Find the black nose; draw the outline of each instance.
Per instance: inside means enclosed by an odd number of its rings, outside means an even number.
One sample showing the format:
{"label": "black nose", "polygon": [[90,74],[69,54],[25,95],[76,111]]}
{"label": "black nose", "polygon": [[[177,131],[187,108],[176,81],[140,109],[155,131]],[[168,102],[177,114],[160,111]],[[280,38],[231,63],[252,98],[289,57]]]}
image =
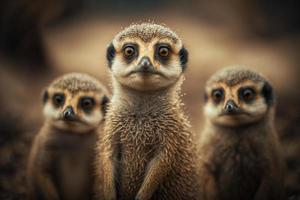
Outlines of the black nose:
{"label": "black nose", "polygon": [[153,70],[153,67],[151,62],[149,58],[149,57],[146,56],[142,58],[139,64],[140,66],[140,70],[143,71],[147,72]]}
{"label": "black nose", "polygon": [[233,100],[228,100],[225,106],[225,111],[229,113],[235,112],[238,111],[238,107]]}
{"label": "black nose", "polygon": [[75,114],[73,108],[70,106],[69,106],[64,110],[63,115],[64,119],[70,121],[76,120],[75,119]]}

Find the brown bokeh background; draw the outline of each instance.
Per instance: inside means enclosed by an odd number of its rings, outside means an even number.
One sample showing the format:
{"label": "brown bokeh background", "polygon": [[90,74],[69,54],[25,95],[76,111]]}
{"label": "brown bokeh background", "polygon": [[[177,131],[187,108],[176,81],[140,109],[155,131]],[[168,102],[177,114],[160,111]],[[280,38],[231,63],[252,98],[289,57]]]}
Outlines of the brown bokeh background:
{"label": "brown bokeh background", "polygon": [[40,93],[54,77],[69,72],[85,72],[93,75],[109,86],[109,72],[105,58],[106,47],[112,39],[114,35],[124,27],[134,22],[150,21],[165,24],[174,30],[182,38],[190,56],[186,78],[183,88],[186,111],[190,118],[195,132],[200,132],[202,124],[203,89],[205,81],[217,70],[225,66],[240,64],[255,69],[268,77],[276,88],[278,105],[277,107],[276,124],[282,143],[288,169],[287,178],[287,187],[290,198],[300,193],[300,93],[299,86],[300,59],[299,55],[300,47],[300,16],[296,0],[281,1],[277,0],[230,0],[226,1],[218,0],[214,1],[204,0],[154,0],[150,1],[142,0],[73,0],[50,1],[26,0],[0,1],[0,146],[0,199],[23,199],[26,193],[24,172],[28,153],[33,136],[37,133],[43,121]]}

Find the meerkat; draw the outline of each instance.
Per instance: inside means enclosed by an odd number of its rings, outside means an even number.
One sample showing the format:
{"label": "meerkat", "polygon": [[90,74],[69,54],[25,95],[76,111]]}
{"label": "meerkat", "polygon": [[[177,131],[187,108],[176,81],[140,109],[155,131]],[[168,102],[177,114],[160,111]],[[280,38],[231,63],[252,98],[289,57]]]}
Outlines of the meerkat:
{"label": "meerkat", "polygon": [[97,180],[96,189],[100,199],[144,200],[153,199],[197,199],[196,159],[195,147],[192,133],[189,131],[190,127],[188,120],[183,111],[180,93],[181,84],[184,78],[184,72],[188,59],[188,52],[184,47],[180,38],[166,26],[151,23],[132,24],[117,34],[107,49],[107,58],[112,79],[113,93],[109,106],[102,139],[97,142],[96,152]]}
{"label": "meerkat", "polygon": [[205,105],[204,109],[205,123],[200,142],[200,154],[201,188],[204,200],[241,200],[239,199],[248,200],[279,200],[284,199],[284,183],[283,179],[284,169],[278,137],[275,131],[273,122],[275,105],[275,96],[271,85],[268,80],[261,75],[254,71],[241,66],[235,66],[223,69],[212,76],[207,82],[205,92]]}
{"label": "meerkat", "polygon": [[30,196],[31,199],[74,200],[91,199],[93,195],[93,186],[94,180],[93,176],[94,150],[97,138],[96,134],[102,126],[106,110],[106,106],[109,100],[109,95],[107,89],[98,81],[94,78],[86,74],[78,73],[71,73],[55,79],[45,91],[43,95],[43,111],[45,118],[44,124],[40,131],[35,138],[30,154],[27,172]]}

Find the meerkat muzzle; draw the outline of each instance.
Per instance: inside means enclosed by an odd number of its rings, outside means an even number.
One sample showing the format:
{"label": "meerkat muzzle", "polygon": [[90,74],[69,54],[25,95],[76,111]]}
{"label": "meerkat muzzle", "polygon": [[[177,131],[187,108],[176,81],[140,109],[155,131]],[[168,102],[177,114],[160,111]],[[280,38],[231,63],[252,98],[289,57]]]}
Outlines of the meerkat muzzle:
{"label": "meerkat muzzle", "polygon": [[239,108],[234,101],[230,99],[230,100],[227,101],[225,106],[224,111],[226,114],[235,114],[239,113],[240,109]]}
{"label": "meerkat muzzle", "polygon": [[72,107],[73,106],[68,106],[63,112],[63,116],[64,120],[70,121],[74,121],[76,118],[76,116],[74,111]]}
{"label": "meerkat muzzle", "polygon": [[149,72],[151,73],[154,69],[154,67],[151,62],[149,57],[145,56],[142,58],[141,59],[141,60],[139,64],[139,70],[142,72]]}

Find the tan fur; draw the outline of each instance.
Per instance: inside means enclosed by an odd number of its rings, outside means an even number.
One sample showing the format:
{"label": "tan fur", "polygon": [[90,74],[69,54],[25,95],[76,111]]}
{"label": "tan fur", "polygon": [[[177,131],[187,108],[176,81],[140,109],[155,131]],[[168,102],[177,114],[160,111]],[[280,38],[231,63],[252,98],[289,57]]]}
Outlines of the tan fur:
{"label": "tan fur", "polygon": [[70,73],[65,75],[54,80],[50,87],[54,88],[58,88],[63,90],[67,90],[72,93],[80,92],[86,92],[90,91],[95,92],[106,92],[107,94],[106,88],[97,80],[95,78],[83,73]]}
{"label": "tan fur", "polygon": [[142,23],[138,24],[133,24],[127,27],[116,35],[115,40],[119,40],[118,41],[122,40],[126,38],[135,38],[133,39],[139,38],[143,40],[144,42],[148,42],[154,38],[161,38],[159,39],[167,38],[173,40],[174,44],[175,43],[180,40],[179,39],[175,32],[163,25],[156,24],[152,23]]}
{"label": "tan fur", "polygon": [[[93,173],[93,169],[94,151],[96,139],[96,132],[101,132],[104,114],[102,108],[101,99],[108,95],[104,86],[95,79],[85,74],[73,73],[60,77],[50,84],[46,91],[49,96],[44,103],[44,112],[46,119],[44,124],[40,131],[35,138],[29,158],[27,170],[28,186],[31,199],[48,199],[54,200],[58,199],[71,200],[92,199],[93,195],[93,186],[94,182]],[[96,103],[90,114],[86,114],[78,105],[81,98],[88,96],[94,98]],[[72,106],[76,115],[81,121],[70,122],[61,119],[62,112],[68,106]],[[65,103],[60,107],[54,107],[52,101],[53,94],[58,93],[65,93]]]}
{"label": "tan fur", "polygon": [[254,82],[263,82],[268,80],[263,76],[260,74],[244,66],[240,65],[235,65],[237,66],[233,66],[227,67],[217,72],[208,80],[206,85],[209,86],[214,83],[222,82],[229,86],[233,86],[242,82],[246,80],[250,80]]}
{"label": "tan fur", "polygon": [[[99,199],[119,199],[128,200],[137,199],[141,200],[156,199],[198,199],[199,195],[197,189],[196,162],[195,146],[189,123],[183,111],[180,96],[180,90],[183,79],[182,69],[178,61],[167,66],[159,65],[155,70],[164,70],[166,78],[152,74],[147,77],[136,73],[131,78],[121,79],[123,71],[129,69],[120,61],[121,57],[119,49],[122,45],[117,42],[120,35],[126,35],[128,42],[140,42],[140,37],[145,37],[141,48],[148,47],[153,49],[153,41],[160,41],[160,37],[164,37],[172,41],[173,32],[168,32],[169,29],[161,29],[159,25],[141,24],[142,25],[131,26],[116,36],[114,43],[116,54],[112,67],[112,73],[113,95],[106,119],[103,136],[99,140],[97,144],[97,153],[96,170],[98,182],[96,189],[99,195]],[[136,78],[140,78],[133,87],[127,82]],[[174,51],[173,59],[179,61],[178,51]],[[177,48],[175,43],[169,42],[172,48]],[[150,57],[155,56],[149,52],[145,54]],[[168,80],[167,84],[163,83],[164,79]],[[138,66],[132,64],[133,69]]]}
{"label": "tan fur", "polygon": [[[132,31],[126,32],[125,30],[124,37],[121,41],[118,36],[124,34],[122,32],[118,34],[115,38],[112,43],[116,51],[114,60],[111,68],[115,79],[117,80],[123,85],[143,91],[144,90],[156,90],[161,87],[166,87],[170,84],[177,80],[182,71],[180,64],[180,59],[179,52],[183,46],[181,40],[176,36],[177,40],[176,42],[168,35],[172,34],[173,36],[174,32],[166,33],[167,29],[160,25],[146,23],[142,23],[142,24],[130,26],[124,30],[128,29],[133,31],[133,34],[128,34]],[[138,64],[144,56],[148,57],[156,71],[160,72],[165,78],[158,75],[148,76],[147,78],[139,76],[135,74],[128,76],[131,71],[136,70],[139,66]],[[155,45],[160,43],[164,43],[168,44],[171,48],[170,53],[170,57],[168,63],[164,64],[155,59]],[[122,50],[125,43],[133,43],[139,45],[138,52],[138,57],[128,64],[125,59]],[[137,27],[139,35],[136,35],[134,29]],[[155,30],[150,29],[154,25]],[[146,41],[144,37],[149,37]]]}
{"label": "tan fur", "polygon": [[[181,42],[178,42],[178,44],[176,44],[171,40],[167,38],[152,38],[152,40],[147,42],[143,41],[142,39],[136,38],[135,37],[134,42],[138,44],[140,48],[139,49],[139,57],[141,57],[142,59],[143,56],[154,55],[155,48],[154,50],[153,46],[158,42],[163,43],[172,44],[171,46],[174,53],[172,54],[173,56],[171,58],[171,62],[176,62],[176,61],[178,58],[177,54],[182,46]],[[121,41],[115,42],[114,43],[114,44],[117,54],[119,60],[122,60],[121,54],[122,47],[124,44],[129,42],[132,41],[132,38],[128,38]],[[155,68],[159,69],[159,68],[161,64],[152,57],[154,56],[149,56],[149,57]],[[136,60],[131,63],[131,64],[136,65],[138,64],[139,60]]]}
{"label": "tan fur", "polygon": [[[228,84],[223,82],[217,82],[207,86],[206,89],[206,93],[209,94],[215,89],[220,88],[224,88],[225,98],[219,105],[215,105],[211,99],[206,103],[205,108],[205,114],[207,118],[214,122],[219,123],[224,125],[226,121],[228,125],[232,124],[233,125],[238,124],[236,123],[243,124],[248,123],[251,121],[253,122],[261,120],[265,115],[266,110],[267,111],[268,107],[263,96],[259,95],[256,96],[255,101],[250,104],[245,103],[239,99],[238,90],[244,87],[250,87],[255,89],[255,91],[261,91],[264,85],[264,81],[258,82],[250,80],[241,80],[239,83],[232,86],[228,86]],[[231,117],[224,116],[222,117],[216,116],[225,108],[226,100],[233,99],[241,109],[249,113],[249,115],[237,116],[237,118],[231,116]]]}
{"label": "tan fur", "polygon": [[[201,134],[199,151],[200,157],[200,161],[202,199],[207,200],[224,200],[241,199],[245,200],[249,199],[262,200],[277,200],[284,199],[284,184],[283,176],[284,167],[282,159],[280,146],[277,134],[274,128],[274,104],[267,105],[260,93],[262,89],[262,86],[266,79],[260,75],[250,70],[237,67],[226,69],[216,73],[207,83],[206,92],[209,97],[211,88],[222,86],[226,92],[224,103],[229,99],[233,99],[241,109],[252,114],[251,116],[256,120],[247,119],[241,124],[237,122],[227,127],[227,122],[223,124],[212,119],[218,118],[217,114],[212,117],[207,116],[208,112],[205,110],[205,127]],[[254,101],[248,105],[237,99],[237,89],[245,86],[252,86],[256,89],[258,93]],[[208,97],[205,107],[224,107],[222,103],[218,105],[211,103],[212,100]],[[257,106],[257,110],[253,111],[254,106]],[[264,116],[258,117],[254,115],[262,115],[263,112]]]}

